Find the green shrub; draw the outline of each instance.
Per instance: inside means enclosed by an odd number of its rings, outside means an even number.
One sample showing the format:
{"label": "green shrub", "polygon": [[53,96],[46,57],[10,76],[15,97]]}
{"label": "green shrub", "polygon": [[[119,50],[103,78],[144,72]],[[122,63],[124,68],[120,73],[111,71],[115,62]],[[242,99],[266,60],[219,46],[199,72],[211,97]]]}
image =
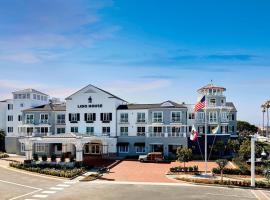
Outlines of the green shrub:
{"label": "green shrub", "polygon": [[54,154],[51,155],[51,160],[52,162],[56,162],[56,155]]}
{"label": "green shrub", "polygon": [[65,154],[62,154],[60,160],[62,161],[60,162],[65,162],[65,158],[66,158]]}
{"label": "green shrub", "polygon": [[0,153],[0,159],[3,158],[8,158],[10,156],[8,154],[4,153]]}
{"label": "green shrub", "polygon": [[47,161],[47,155],[42,155],[42,161],[45,161],[43,162]]}
{"label": "green shrub", "polygon": [[180,167],[172,167],[170,168],[170,172],[188,172],[186,171],[193,172],[198,172],[198,166],[184,167],[178,166]]}

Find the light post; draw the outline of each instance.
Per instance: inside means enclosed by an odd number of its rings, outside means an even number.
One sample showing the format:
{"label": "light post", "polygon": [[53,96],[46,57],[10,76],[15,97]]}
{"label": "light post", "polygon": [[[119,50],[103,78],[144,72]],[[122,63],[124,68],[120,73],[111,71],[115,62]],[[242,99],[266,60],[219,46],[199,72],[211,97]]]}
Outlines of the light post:
{"label": "light post", "polygon": [[257,139],[255,135],[253,136],[251,136],[251,187],[255,187],[255,143]]}

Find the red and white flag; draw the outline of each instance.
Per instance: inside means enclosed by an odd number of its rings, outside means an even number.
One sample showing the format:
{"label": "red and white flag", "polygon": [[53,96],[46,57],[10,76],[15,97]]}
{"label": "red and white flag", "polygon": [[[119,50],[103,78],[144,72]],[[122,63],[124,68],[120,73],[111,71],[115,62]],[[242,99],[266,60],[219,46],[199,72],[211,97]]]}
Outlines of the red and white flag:
{"label": "red and white flag", "polygon": [[194,111],[197,112],[201,109],[203,109],[205,106],[205,96],[203,96],[199,102],[197,102],[194,108]]}
{"label": "red and white flag", "polygon": [[196,141],[198,137],[198,133],[194,125],[193,124],[190,136],[190,140],[195,141]]}

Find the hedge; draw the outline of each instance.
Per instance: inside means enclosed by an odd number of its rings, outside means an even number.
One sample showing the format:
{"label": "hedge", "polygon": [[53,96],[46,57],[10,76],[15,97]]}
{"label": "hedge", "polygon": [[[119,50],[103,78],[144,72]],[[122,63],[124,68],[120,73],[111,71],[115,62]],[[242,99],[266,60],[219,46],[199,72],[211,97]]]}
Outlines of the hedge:
{"label": "hedge", "polygon": [[178,166],[180,167],[172,167],[170,168],[170,172],[198,172],[198,166],[184,167]]}
{"label": "hedge", "polygon": [[72,178],[85,172],[85,169],[83,168],[74,168],[72,169],[66,168],[59,169],[55,168],[45,168],[34,166],[28,165],[21,163],[17,163],[14,162],[10,163],[10,166],[15,168],[37,173],[49,175],[63,177],[68,178]]}
{"label": "hedge", "polygon": [[8,154],[4,153],[0,153],[0,159],[3,158],[8,158],[10,156]]}

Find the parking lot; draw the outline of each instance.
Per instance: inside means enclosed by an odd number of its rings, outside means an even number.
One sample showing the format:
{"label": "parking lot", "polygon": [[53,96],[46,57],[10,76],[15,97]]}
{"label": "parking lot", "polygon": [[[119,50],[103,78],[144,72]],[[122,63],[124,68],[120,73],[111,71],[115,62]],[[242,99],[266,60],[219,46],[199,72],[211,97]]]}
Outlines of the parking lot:
{"label": "parking lot", "polygon": [[[162,182],[169,183],[176,182],[176,180],[170,179],[166,177],[166,173],[168,172],[171,167],[179,166],[183,166],[183,163],[176,162],[168,163],[141,163],[137,161],[134,161],[124,160],[117,165],[113,168],[111,169],[110,173],[104,175],[103,177],[105,180],[116,181],[124,181],[147,182]],[[192,161],[187,163],[186,162],[186,166],[192,166],[196,165],[198,166],[200,171],[203,171],[205,166],[204,162],[200,161]],[[217,167],[216,163],[212,162],[208,162],[208,168],[211,172],[212,168]]]}

